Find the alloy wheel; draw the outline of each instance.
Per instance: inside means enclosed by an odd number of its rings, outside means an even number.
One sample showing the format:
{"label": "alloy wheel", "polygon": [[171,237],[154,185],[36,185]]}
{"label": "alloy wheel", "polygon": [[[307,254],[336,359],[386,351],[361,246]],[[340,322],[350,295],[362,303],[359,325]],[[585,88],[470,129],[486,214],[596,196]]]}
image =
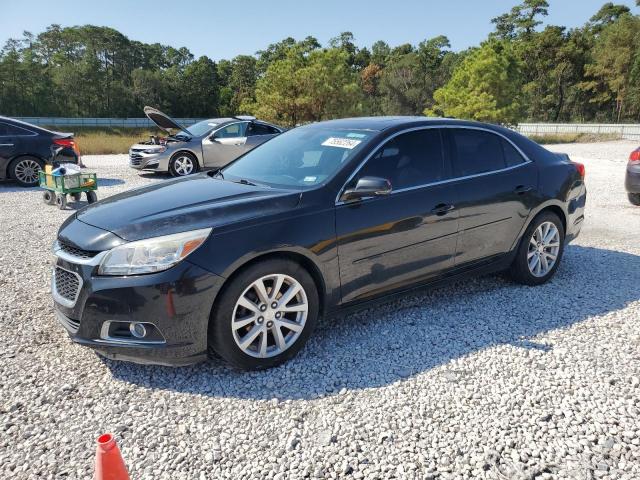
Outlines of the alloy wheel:
{"label": "alloy wheel", "polygon": [[529,242],[527,257],[528,266],[531,274],[537,277],[543,277],[549,273],[556,263],[560,248],[560,234],[558,229],[554,223],[548,221],[540,224],[535,230]]}
{"label": "alloy wheel", "polygon": [[174,162],[174,169],[176,173],[180,176],[184,176],[188,175],[192,173],[194,169],[194,164],[192,158],[185,156],[181,156],[176,158]]}
{"label": "alloy wheel", "polygon": [[14,170],[16,179],[25,184],[33,184],[37,182],[39,177],[38,176],[39,172],[41,169],[39,163],[34,160],[28,159],[24,159],[17,163]]}
{"label": "alloy wheel", "polygon": [[245,354],[258,358],[268,358],[281,354],[295,343],[304,329],[309,310],[309,305],[305,291],[301,284],[295,279],[287,275],[279,274],[274,274],[261,277],[246,288],[235,304],[232,317],[231,326],[234,339],[237,345]]}

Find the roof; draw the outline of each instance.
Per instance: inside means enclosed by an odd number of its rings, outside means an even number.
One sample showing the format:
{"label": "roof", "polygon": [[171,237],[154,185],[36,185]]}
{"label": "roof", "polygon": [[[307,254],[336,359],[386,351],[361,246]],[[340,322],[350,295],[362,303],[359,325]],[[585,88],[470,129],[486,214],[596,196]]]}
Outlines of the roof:
{"label": "roof", "polygon": [[375,117],[359,117],[325,121],[309,125],[320,125],[324,127],[381,131],[391,128],[401,126],[409,126],[413,124],[422,125],[430,123],[439,124],[456,124],[460,125],[469,124],[478,124],[478,122],[467,121],[447,118],[418,116],[379,116]]}

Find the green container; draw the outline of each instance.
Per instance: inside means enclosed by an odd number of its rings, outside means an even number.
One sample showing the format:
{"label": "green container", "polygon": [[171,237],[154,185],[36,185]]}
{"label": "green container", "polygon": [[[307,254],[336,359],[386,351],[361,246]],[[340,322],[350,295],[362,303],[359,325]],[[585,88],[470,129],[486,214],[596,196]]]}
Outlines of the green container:
{"label": "green container", "polygon": [[39,184],[42,188],[64,194],[68,194],[85,192],[97,190],[98,185],[97,181],[97,177],[95,173],[80,173],[71,175],[59,176],[48,174],[41,170],[39,173]]}

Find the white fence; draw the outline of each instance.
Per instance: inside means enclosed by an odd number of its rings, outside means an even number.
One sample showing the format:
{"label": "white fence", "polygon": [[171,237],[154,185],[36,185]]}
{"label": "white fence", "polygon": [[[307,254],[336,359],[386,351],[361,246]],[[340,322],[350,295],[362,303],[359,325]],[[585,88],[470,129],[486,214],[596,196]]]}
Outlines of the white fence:
{"label": "white fence", "polygon": [[[538,135],[583,133],[616,135],[620,138],[632,140],[640,140],[640,124],[582,124],[574,123],[570,124],[536,123],[522,123],[517,126],[516,130],[525,135]],[[50,117],[15,117],[23,121],[37,125],[56,127],[127,127],[131,128],[138,127],[154,127],[153,123],[147,118],[72,118]],[[178,118],[174,119],[183,125],[189,126],[201,120],[192,118]]]}
{"label": "white fence", "polygon": [[[154,123],[146,117],[142,118],[73,118],[51,117],[13,117],[19,120],[36,125],[54,127],[119,127],[132,128],[155,127]],[[185,126],[189,126],[201,120],[202,119],[184,118],[176,118],[175,120]]]}
{"label": "white fence", "polygon": [[525,135],[535,135],[540,136],[554,134],[564,134],[581,133],[613,135],[623,139],[636,140],[640,140],[640,124],[579,124],[575,123],[571,124],[533,123],[522,123],[517,126],[516,130]]}

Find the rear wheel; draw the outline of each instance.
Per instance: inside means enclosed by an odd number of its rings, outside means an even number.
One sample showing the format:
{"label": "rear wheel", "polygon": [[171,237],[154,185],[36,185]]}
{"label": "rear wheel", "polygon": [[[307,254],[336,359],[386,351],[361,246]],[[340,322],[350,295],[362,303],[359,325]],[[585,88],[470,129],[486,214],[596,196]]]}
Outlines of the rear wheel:
{"label": "rear wheel", "polygon": [[39,172],[43,167],[43,162],[35,157],[30,157],[21,157],[13,161],[10,167],[9,172],[10,177],[16,180],[19,185],[25,187],[33,187],[38,185],[39,181]]}
{"label": "rear wheel", "polygon": [[539,285],[548,281],[555,273],[560,263],[564,249],[565,235],[562,223],[556,214],[549,212],[543,212],[534,219],[526,230],[518,248],[516,256],[510,269],[511,276],[517,282],[528,285]]}
{"label": "rear wheel", "polygon": [[629,200],[633,205],[640,206],[640,193],[628,193],[628,198]]}
{"label": "rear wheel", "polygon": [[79,192],[75,193],[73,193],[71,194],[71,198],[76,202],[80,201],[82,197],[82,194]]}
{"label": "rear wheel", "polygon": [[242,369],[259,369],[272,367],[281,364],[295,355],[304,345],[314,328],[318,317],[319,307],[318,293],[314,281],[306,270],[295,262],[281,259],[272,259],[254,265],[239,273],[224,290],[213,311],[209,327],[209,344],[218,355],[231,364]]}
{"label": "rear wheel", "polygon": [[196,158],[193,154],[186,152],[179,152],[171,158],[169,165],[169,171],[172,176],[177,176],[177,177],[189,175],[198,171],[198,163]]}
{"label": "rear wheel", "polygon": [[97,195],[95,191],[87,191],[86,194],[88,204],[91,204],[97,202]]}

